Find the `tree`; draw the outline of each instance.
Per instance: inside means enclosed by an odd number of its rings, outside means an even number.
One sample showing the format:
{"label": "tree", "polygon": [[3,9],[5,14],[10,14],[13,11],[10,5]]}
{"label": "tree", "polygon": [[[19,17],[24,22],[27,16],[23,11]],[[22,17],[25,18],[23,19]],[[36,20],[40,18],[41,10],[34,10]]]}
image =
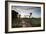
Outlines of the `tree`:
{"label": "tree", "polygon": [[12,18],[17,18],[18,12],[17,12],[13,10],[12,11]]}
{"label": "tree", "polygon": [[31,12],[29,18],[30,18],[32,14]]}

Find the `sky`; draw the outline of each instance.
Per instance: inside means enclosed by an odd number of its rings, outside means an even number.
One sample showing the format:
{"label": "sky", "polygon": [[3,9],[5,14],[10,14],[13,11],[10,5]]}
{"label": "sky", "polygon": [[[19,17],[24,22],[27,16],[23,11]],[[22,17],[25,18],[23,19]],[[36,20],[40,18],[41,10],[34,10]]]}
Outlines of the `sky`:
{"label": "sky", "polygon": [[40,7],[36,7],[28,6],[12,6],[12,10],[14,10],[20,14],[23,15],[30,15],[30,13],[32,13],[32,17],[36,18],[40,18],[41,16],[41,8]]}
{"label": "sky", "polygon": [[39,7],[35,7],[35,9],[33,9],[33,10],[32,14],[33,12],[32,17],[37,17],[35,18],[41,17],[41,8]]}

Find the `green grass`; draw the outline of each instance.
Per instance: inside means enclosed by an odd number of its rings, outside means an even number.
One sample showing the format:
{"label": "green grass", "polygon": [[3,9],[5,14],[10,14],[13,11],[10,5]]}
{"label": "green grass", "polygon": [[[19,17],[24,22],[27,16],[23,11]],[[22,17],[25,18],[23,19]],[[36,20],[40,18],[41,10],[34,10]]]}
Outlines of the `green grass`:
{"label": "green grass", "polygon": [[32,27],[37,27],[41,26],[41,18],[32,18]]}
{"label": "green grass", "polygon": [[[30,22],[32,25],[32,27],[40,27],[41,25],[41,18],[22,18],[26,21],[32,21]],[[21,23],[20,24],[21,20],[22,19],[13,19],[12,22],[12,28],[15,28],[22,27],[22,25],[20,25]]]}

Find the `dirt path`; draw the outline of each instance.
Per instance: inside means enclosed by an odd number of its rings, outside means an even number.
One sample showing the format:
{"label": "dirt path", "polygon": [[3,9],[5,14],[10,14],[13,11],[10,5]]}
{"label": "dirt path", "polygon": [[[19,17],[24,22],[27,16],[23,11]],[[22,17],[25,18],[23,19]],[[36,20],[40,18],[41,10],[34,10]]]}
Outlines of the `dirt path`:
{"label": "dirt path", "polygon": [[22,27],[31,27],[31,24],[23,19],[22,18],[21,24],[22,22]]}

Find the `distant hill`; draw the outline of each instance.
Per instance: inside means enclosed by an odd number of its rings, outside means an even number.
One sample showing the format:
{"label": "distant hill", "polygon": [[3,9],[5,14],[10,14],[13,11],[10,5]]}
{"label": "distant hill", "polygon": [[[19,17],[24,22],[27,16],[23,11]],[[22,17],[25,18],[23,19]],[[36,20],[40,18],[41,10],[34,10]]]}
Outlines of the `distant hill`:
{"label": "distant hill", "polygon": [[34,18],[42,18],[40,17],[31,17]]}

